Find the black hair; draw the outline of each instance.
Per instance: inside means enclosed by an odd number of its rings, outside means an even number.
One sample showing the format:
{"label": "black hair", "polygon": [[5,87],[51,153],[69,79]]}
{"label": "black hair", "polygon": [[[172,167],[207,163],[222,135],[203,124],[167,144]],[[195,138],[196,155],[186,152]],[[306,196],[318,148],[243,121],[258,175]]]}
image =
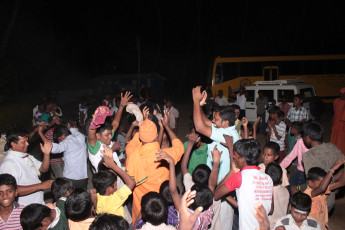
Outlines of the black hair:
{"label": "black hair", "polygon": [[60,137],[63,135],[66,135],[67,136],[71,134],[70,130],[66,126],[62,125],[58,125],[54,128],[53,137],[54,142],[58,143],[59,142],[58,139]]}
{"label": "black hair", "polygon": [[69,192],[73,192],[74,188],[74,186],[71,180],[66,178],[56,178],[52,184],[51,187],[51,191],[55,200],[56,201],[57,201],[62,197],[66,196],[66,193]]}
{"label": "black hair", "polygon": [[276,114],[280,117],[284,117],[285,113],[277,106],[273,106],[269,111],[270,114]]}
{"label": "black hair", "polygon": [[89,228],[89,230],[126,230],[129,228],[129,224],[127,222],[123,217],[107,213],[104,213],[97,216],[92,223]]}
{"label": "black hair", "polygon": [[192,179],[194,183],[203,184],[208,185],[208,181],[211,173],[211,169],[205,164],[200,164],[193,170],[192,175]]}
{"label": "black hair", "polygon": [[270,176],[273,182],[273,185],[276,186],[280,184],[281,183],[281,179],[283,174],[283,171],[281,167],[278,163],[274,162],[272,162],[268,164],[265,170],[265,173]]}
{"label": "black hair", "polygon": [[302,94],[296,94],[293,96],[301,100],[304,100],[304,98]]}
{"label": "black hair", "polygon": [[34,230],[42,226],[41,222],[42,222],[44,218],[51,217],[51,209],[45,205],[39,204],[34,203],[27,206],[23,209],[20,215],[20,222],[23,229],[24,230]]}
{"label": "black hair", "polygon": [[258,164],[258,160],[261,152],[260,149],[260,143],[252,139],[243,139],[238,141],[234,144],[234,149],[233,151],[238,153],[239,156],[244,158],[246,161],[248,166],[256,165]]}
{"label": "black hair", "polygon": [[19,137],[28,137],[28,132],[23,128],[19,126],[15,126],[7,131],[6,136],[6,144],[8,148],[10,148],[12,147],[11,144],[13,142],[17,144],[19,139]]}
{"label": "black hair", "polygon": [[236,109],[240,110],[240,106],[239,106],[236,104],[232,104],[231,106],[235,111]]}
{"label": "black hair", "polygon": [[265,148],[271,149],[274,153],[274,156],[278,156],[280,151],[280,147],[279,144],[275,143],[277,142],[270,141],[266,143],[264,147]]}
{"label": "black hair", "polygon": [[149,192],[142,197],[141,201],[141,205],[142,211],[141,209],[142,216],[145,221],[150,223],[155,226],[157,226],[165,222],[167,218],[168,214],[168,205],[161,195],[159,193],[153,192]]}
{"label": "black hair", "polygon": [[117,180],[117,176],[113,173],[109,171],[101,171],[95,174],[94,173],[92,180],[93,186],[100,195],[104,195],[106,193],[106,189],[109,187],[114,185],[114,184]]}
{"label": "black hair", "polygon": [[207,185],[203,184],[195,184],[191,187],[191,191],[196,191],[196,195],[194,199],[194,202],[190,205],[189,209],[194,210],[201,206],[205,210],[209,209],[213,202],[213,194],[212,192]]}
{"label": "black hair", "polygon": [[305,137],[309,136],[308,137],[313,141],[323,142],[324,136],[324,130],[323,126],[319,123],[315,121],[311,121],[303,124],[303,136]]}
{"label": "black hair", "polygon": [[11,186],[15,189],[13,190],[17,190],[17,184],[16,180],[12,175],[5,173],[1,174],[0,175],[0,186],[4,185],[9,186]]}
{"label": "black hair", "polygon": [[309,181],[314,181],[319,180],[325,177],[327,174],[322,168],[316,167],[311,168],[308,172],[307,177],[308,182]]}
{"label": "black hair", "polygon": [[221,106],[217,109],[219,110],[219,115],[222,120],[227,121],[229,122],[229,126],[234,126],[236,120],[236,116],[233,108],[229,106]]}
{"label": "black hair", "polygon": [[[159,192],[160,194],[163,198],[168,204],[169,206],[173,205],[173,201],[170,193],[169,186],[169,180],[164,181],[162,184],[161,184]],[[177,192],[180,193],[178,186],[177,188]]]}
{"label": "black hair", "polygon": [[291,123],[292,127],[293,128],[297,130],[299,134],[303,134],[303,123],[298,121],[295,121]]}
{"label": "black hair", "polygon": [[101,124],[100,127],[99,126],[96,130],[96,133],[102,133],[106,130],[111,130],[113,129],[112,124],[112,117],[108,116],[105,120],[104,124]]}
{"label": "black hair", "polygon": [[290,201],[291,206],[297,209],[303,211],[307,211],[308,213],[311,209],[312,201],[310,196],[306,194],[299,191],[300,192],[298,192],[291,196]]}
{"label": "black hair", "polygon": [[67,218],[72,220],[73,221],[81,221],[86,219],[90,217],[93,204],[92,201],[90,193],[86,189],[76,188],[70,195],[67,199],[65,203],[65,207],[66,215]]}

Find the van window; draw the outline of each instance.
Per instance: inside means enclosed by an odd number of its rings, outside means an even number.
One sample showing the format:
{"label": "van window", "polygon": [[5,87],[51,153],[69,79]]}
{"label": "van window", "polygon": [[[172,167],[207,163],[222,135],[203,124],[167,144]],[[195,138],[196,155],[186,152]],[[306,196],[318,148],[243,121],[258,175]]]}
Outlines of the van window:
{"label": "van window", "polygon": [[313,89],[311,88],[303,88],[305,89],[300,89],[300,94],[303,95],[304,98],[304,102],[312,100],[310,99],[315,96],[314,93]]}
{"label": "van window", "polygon": [[271,102],[274,98],[274,90],[259,90],[264,93],[263,94],[266,98],[267,96],[268,101]]}
{"label": "van window", "polygon": [[253,90],[246,90],[247,94],[247,100],[246,101],[250,102],[254,102],[255,100],[255,91]]}
{"label": "van window", "polygon": [[287,102],[293,103],[294,95],[294,93],[295,95],[294,90],[278,90],[278,102],[282,102],[282,98],[285,96],[287,98]]}

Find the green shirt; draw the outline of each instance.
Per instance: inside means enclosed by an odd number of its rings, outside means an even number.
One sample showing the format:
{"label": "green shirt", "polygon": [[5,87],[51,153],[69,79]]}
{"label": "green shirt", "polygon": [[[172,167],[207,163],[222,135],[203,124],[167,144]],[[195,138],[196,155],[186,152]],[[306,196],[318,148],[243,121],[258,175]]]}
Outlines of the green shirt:
{"label": "green shirt", "polygon": [[[197,149],[194,149],[193,147],[192,152],[189,161],[188,166],[188,170],[191,175],[196,167],[201,164],[206,164],[207,160],[207,144],[202,144],[204,145]],[[188,141],[184,143],[184,148],[186,152]]]}

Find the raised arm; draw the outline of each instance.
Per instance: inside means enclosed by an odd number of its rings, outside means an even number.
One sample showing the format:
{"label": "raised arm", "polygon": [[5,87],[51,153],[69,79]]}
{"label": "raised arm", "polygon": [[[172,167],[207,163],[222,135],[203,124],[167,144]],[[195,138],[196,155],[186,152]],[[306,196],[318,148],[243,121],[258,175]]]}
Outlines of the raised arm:
{"label": "raised arm", "polygon": [[119,125],[119,123],[121,119],[122,113],[124,109],[125,106],[127,106],[130,99],[133,95],[130,95],[130,92],[126,92],[124,96],[121,92],[121,100],[120,105],[113,121],[112,124],[113,129],[111,130],[114,132],[116,131]]}
{"label": "raised arm", "polygon": [[175,167],[175,163],[173,158],[167,153],[161,150],[158,150],[158,153],[155,154],[158,155],[156,162],[164,161],[168,162],[169,166],[169,189],[174,205],[176,210],[179,211],[180,207],[180,198],[179,194],[177,190],[176,180]]}
{"label": "raised arm", "polygon": [[199,141],[200,138],[198,134],[194,133],[190,133],[188,136],[189,140],[186,150],[182,159],[181,166],[182,175],[184,175],[188,173],[188,164],[190,157],[192,149],[195,143]]}
{"label": "raised arm", "polygon": [[203,96],[200,91],[201,86],[197,86],[195,89],[194,87],[192,92],[193,96],[193,100],[194,104],[193,109],[193,119],[195,126],[196,130],[200,133],[208,137],[210,137],[212,133],[212,127],[205,124],[203,117],[203,112],[200,106],[200,101],[202,100]]}
{"label": "raised arm", "polygon": [[109,168],[113,170],[122,178],[125,183],[129,188],[129,189],[133,191],[135,187],[136,183],[127,173],[117,166],[113,159],[113,154],[112,150],[108,147],[104,146],[104,153],[103,151],[104,159],[104,165]]}

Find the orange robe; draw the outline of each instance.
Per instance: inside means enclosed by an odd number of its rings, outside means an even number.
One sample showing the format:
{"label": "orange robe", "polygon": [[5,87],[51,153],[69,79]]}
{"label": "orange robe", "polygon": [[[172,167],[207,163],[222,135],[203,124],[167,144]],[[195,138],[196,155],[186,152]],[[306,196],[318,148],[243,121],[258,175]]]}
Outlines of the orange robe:
{"label": "orange robe", "polygon": [[[126,149],[127,160],[126,163],[126,170],[131,177],[136,181],[136,186],[133,191],[132,224],[134,225],[140,213],[141,209],[141,198],[146,194],[151,191],[159,193],[160,186],[165,180],[169,180],[169,171],[168,164],[165,164],[165,162],[155,162],[157,155],[155,155],[160,147],[158,142],[147,143],[143,145],[139,138],[139,133],[136,133],[132,140],[127,144]],[[163,149],[162,150],[168,153],[174,160],[176,164],[181,158],[184,152],[184,147],[182,142],[178,139],[173,139],[171,148]]]}
{"label": "orange robe", "polygon": [[334,113],[332,131],[330,142],[337,146],[345,156],[345,100],[341,100],[340,98],[336,98],[334,102],[334,107],[333,105]]}

